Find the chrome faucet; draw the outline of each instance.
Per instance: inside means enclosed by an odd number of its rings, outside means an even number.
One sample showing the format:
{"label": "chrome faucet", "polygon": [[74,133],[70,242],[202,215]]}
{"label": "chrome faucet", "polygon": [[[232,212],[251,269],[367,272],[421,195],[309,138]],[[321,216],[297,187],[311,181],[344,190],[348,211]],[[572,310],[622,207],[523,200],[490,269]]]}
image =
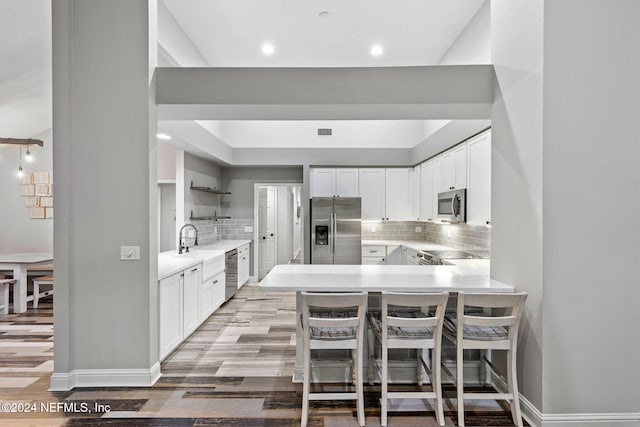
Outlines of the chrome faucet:
{"label": "chrome faucet", "polygon": [[196,227],[192,224],[187,224],[183,225],[179,232],[179,249],[178,254],[182,254],[184,248],[186,253],[190,252],[189,251],[189,248],[190,247],[186,246],[186,240],[184,242],[185,244],[183,247],[183,237],[182,233],[185,228],[190,227],[194,229],[195,231],[195,240],[194,245],[197,246],[198,244],[198,231]]}

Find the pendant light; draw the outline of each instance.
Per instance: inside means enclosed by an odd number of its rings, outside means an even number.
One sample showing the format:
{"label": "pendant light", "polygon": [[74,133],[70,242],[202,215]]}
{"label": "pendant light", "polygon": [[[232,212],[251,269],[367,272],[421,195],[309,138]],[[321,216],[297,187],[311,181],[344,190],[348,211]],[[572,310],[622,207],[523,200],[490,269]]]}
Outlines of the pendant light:
{"label": "pendant light", "polygon": [[24,175],[21,162],[22,160],[22,147],[19,147],[20,154],[19,161],[19,166],[17,174],[19,178],[22,178]]}

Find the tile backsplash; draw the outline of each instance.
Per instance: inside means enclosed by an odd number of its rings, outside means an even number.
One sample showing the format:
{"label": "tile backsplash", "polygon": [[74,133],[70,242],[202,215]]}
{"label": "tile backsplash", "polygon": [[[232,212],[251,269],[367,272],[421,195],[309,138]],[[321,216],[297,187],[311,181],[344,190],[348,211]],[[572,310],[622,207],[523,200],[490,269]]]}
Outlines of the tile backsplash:
{"label": "tile backsplash", "polygon": [[[191,222],[198,230],[199,244],[204,245],[213,243],[219,240],[253,240],[254,236],[253,228],[256,222],[252,219],[223,219],[216,221],[211,220],[195,221]],[[253,227],[251,232],[245,232],[245,226]]]}
{"label": "tile backsplash", "polygon": [[371,222],[363,221],[362,228],[362,240],[411,240],[432,242],[458,249],[485,253],[489,253],[491,229],[483,226],[475,226],[464,224],[441,224],[428,222],[406,221],[395,221]]}

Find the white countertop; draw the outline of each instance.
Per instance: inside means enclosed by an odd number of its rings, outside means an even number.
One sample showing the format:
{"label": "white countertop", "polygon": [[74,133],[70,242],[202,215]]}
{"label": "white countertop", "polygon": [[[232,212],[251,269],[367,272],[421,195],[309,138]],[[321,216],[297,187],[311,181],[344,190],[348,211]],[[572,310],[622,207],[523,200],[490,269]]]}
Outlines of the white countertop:
{"label": "white countertop", "polygon": [[158,258],[158,281],[163,279],[200,263],[220,256],[224,256],[227,251],[235,249],[252,241],[248,240],[222,240],[211,244],[190,247],[190,252],[184,253],[179,255],[177,250],[173,250],[159,253]]}
{"label": "white countertop", "polygon": [[28,264],[45,262],[49,261],[53,261],[53,253],[50,252],[46,253],[18,253],[0,254],[0,263],[7,264]]}
{"label": "white countertop", "polygon": [[456,260],[456,265],[446,266],[437,265],[431,266],[397,265],[279,265],[272,269],[260,283],[259,288],[268,291],[365,291],[378,292],[383,290],[390,291],[421,292],[437,291],[466,292],[513,292],[515,288],[489,278],[489,260],[483,259],[477,260]]}
{"label": "white countertop", "polygon": [[239,248],[241,246],[251,243],[251,240],[219,240],[212,244],[202,245],[198,247],[198,250],[215,250],[228,251]]}

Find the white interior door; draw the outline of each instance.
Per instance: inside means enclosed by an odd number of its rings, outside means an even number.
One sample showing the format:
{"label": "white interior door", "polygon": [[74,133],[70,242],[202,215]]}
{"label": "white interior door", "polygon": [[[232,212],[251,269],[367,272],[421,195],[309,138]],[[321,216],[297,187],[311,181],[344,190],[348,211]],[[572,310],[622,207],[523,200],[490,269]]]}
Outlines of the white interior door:
{"label": "white interior door", "polygon": [[277,189],[274,187],[260,187],[258,197],[258,213],[259,217],[258,226],[259,250],[259,281],[276,265],[276,231]]}

